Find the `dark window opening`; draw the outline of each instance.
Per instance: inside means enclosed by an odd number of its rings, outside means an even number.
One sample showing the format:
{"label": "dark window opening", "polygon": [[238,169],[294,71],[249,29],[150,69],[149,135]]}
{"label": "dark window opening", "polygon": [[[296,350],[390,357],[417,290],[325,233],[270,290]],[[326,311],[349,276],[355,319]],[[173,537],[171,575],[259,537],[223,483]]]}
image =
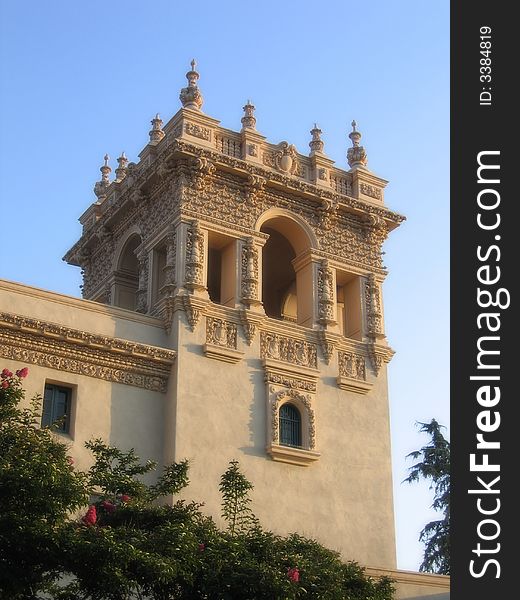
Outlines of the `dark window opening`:
{"label": "dark window opening", "polygon": [[72,391],[70,388],[49,384],[45,384],[42,418],[41,423],[42,427],[49,427],[54,425],[56,430],[65,433],[69,433],[70,423],[70,415]]}
{"label": "dark window opening", "polygon": [[279,414],[280,438],[280,444],[287,446],[300,447],[302,446],[301,425],[301,415],[297,408],[291,404],[285,404],[280,407]]}

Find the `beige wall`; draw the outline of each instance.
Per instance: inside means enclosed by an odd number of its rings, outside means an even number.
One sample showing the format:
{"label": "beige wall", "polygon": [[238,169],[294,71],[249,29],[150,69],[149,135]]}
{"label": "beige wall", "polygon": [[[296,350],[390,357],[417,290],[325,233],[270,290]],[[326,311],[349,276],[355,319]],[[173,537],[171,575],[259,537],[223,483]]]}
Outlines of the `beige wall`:
{"label": "beige wall", "polygon": [[320,372],[315,404],[317,448],[322,457],[307,467],[273,461],[266,452],[267,430],[267,401],[258,335],[249,347],[239,332],[238,349],[244,352],[244,358],[234,365],[205,357],[201,348],[206,341],[204,323],[200,323],[192,334],[184,323],[184,314],[176,313],[179,320],[176,397],[169,399],[176,406],[166,425],[172,432],[172,420],[175,419],[175,460],[187,458],[191,461],[191,483],[185,494],[189,499],[204,500],[206,511],[218,518],[220,511],[219,479],[231,459],[238,459],[246,476],[255,486],[252,496],[254,511],[265,526],[283,534],[295,531],[317,539],[328,547],[341,551],[344,557],[365,564],[394,568],[396,564],[395,551],[388,411],[385,368],[381,372],[368,396],[340,390],[336,385],[337,365],[334,359],[329,366],[319,359]]}

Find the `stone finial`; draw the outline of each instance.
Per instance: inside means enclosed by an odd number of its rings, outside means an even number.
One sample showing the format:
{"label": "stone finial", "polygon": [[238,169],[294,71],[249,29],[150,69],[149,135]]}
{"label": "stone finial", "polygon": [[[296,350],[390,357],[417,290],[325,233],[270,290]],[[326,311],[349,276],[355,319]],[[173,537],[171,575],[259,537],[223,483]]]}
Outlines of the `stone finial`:
{"label": "stone finial", "polygon": [[309,143],[309,147],[311,148],[311,155],[318,153],[323,153],[324,143],[321,139],[321,135],[322,131],[318,127],[315,122],[314,127],[310,132],[313,137]]}
{"label": "stone finial", "polygon": [[128,163],[128,159],[123,150],[120,157],[117,158],[118,166],[115,170],[116,181],[121,181],[126,176],[127,172]]}
{"label": "stone finial", "polygon": [[248,98],[246,105],[243,107],[244,115],[241,120],[242,126],[243,124],[243,129],[247,128],[251,129],[255,129],[256,123],[256,119],[254,115],[255,107]]}
{"label": "stone finial", "polygon": [[195,110],[200,110],[203,103],[203,97],[197,86],[197,82],[199,78],[199,74],[195,69],[196,63],[194,59],[191,62],[191,70],[186,73],[186,77],[188,81],[188,86],[181,89],[179,98],[184,108],[187,108]]}
{"label": "stone finial", "polygon": [[162,126],[163,122],[158,113],[157,113],[154,119],[151,120],[152,129],[150,130],[149,135],[150,139],[150,143],[158,143],[164,138],[165,134],[163,130],[162,131]]}
{"label": "stone finial", "polygon": [[360,167],[365,167],[368,159],[364,147],[359,145],[362,135],[356,128],[357,124],[354,119],[351,124],[352,126],[352,132],[348,135],[352,142],[352,147],[347,150],[347,159],[348,163],[351,168]]}
{"label": "stone finial", "polygon": [[108,163],[110,159],[109,155],[105,153],[104,160],[104,164],[100,167],[101,175],[101,180],[97,182],[94,187],[94,192],[99,199],[103,198],[106,193],[106,189],[110,186],[110,181],[109,176],[112,170]]}

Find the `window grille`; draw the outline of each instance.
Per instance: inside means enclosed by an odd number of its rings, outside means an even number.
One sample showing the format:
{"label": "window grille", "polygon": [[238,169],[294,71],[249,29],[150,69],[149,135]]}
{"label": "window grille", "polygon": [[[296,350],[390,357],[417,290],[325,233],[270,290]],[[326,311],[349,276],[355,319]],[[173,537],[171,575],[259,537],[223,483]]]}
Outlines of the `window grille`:
{"label": "window grille", "polygon": [[282,405],[279,411],[280,439],[280,444],[288,446],[298,447],[302,447],[301,424],[301,415],[297,408],[291,404],[286,404]]}

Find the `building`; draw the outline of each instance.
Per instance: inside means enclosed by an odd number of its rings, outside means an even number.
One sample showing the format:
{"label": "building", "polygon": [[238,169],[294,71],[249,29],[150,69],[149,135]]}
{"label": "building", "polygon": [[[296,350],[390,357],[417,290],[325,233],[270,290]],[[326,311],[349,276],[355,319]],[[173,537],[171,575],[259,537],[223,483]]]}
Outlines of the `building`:
{"label": "building", "polygon": [[254,510],[261,521],[280,534],[298,531],[373,569],[368,572],[389,574],[399,581],[400,597],[445,597],[449,578],[396,571],[390,442],[386,370],[393,353],[385,337],[382,286],[387,273],[381,259],[381,243],[404,219],[384,205],[385,181],[367,169],[367,155],[355,122],[349,135],[348,171],[337,168],[325,153],[318,126],[312,128],[309,155],[299,154],[289,142],[269,143],[256,128],[253,104],[245,104],[240,133],[225,129],[201,110],[203,99],[194,62],[180,95],[182,106],[165,126],[158,115],[153,120],[148,142],[134,164],[122,153],[112,181],[108,155],[94,189],[97,199],[81,216],[82,237],[67,253],[64,260],[83,269],[83,300],[3,281],[0,288],[1,350],[7,368],[32,365],[27,392],[45,394],[44,424],[66,413],[62,435],[68,440],[79,467],[87,467],[90,457],[83,444],[95,435],[123,448],[134,447],[139,455],[163,463],[189,458],[191,483],[184,496],[205,501],[205,509],[219,520],[218,478],[235,457],[254,486]]}

